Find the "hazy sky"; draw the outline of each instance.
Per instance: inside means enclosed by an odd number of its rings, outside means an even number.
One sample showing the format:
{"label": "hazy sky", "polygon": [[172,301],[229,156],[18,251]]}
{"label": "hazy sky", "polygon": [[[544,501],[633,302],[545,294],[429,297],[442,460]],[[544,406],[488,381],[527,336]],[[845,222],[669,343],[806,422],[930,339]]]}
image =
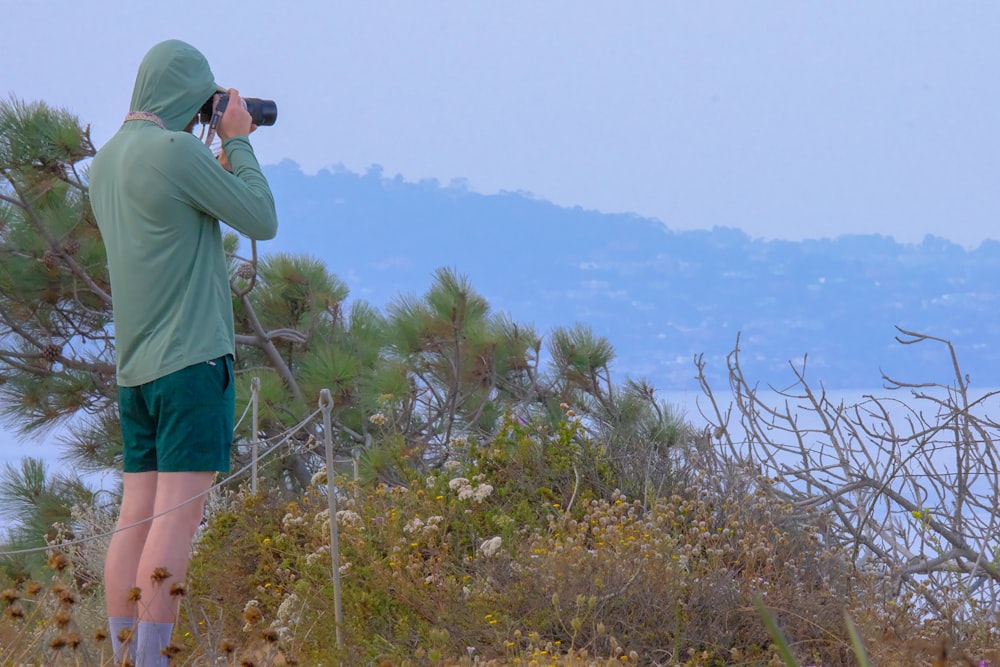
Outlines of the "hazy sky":
{"label": "hazy sky", "polygon": [[737,226],[756,236],[792,239],[875,232],[914,242],[931,232],[971,247],[1000,231],[1000,2],[901,1],[617,1],[555,0],[338,2],[314,0],[191,3],[189,13],[133,2],[61,0],[3,1],[0,92],[68,107],[91,126],[98,145],[113,133],[127,109],[135,70],[146,49],[164,38],[184,38],[206,53],[220,83],[237,86],[246,95],[277,99],[279,123],[253,137],[263,164],[292,159],[308,172],[339,164],[358,172],[375,163],[409,180],[465,178],[475,191],[524,190],[559,204],[655,216],[674,229]]}

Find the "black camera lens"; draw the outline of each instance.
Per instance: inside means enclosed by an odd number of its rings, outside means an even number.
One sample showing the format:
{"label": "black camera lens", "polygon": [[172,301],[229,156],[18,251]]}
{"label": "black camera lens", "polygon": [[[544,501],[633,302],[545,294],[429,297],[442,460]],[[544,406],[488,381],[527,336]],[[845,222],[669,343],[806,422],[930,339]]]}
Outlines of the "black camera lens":
{"label": "black camera lens", "polygon": [[[252,123],[258,126],[271,126],[275,124],[277,117],[277,106],[273,100],[254,98],[243,98],[247,109],[251,116]],[[215,95],[202,106],[199,112],[199,119],[202,124],[211,124]],[[218,102],[215,106],[215,110],[221,114],[225,109],[228,103],[229,94],[218,94]]]}
{"label": "black camera lens", "polygon": [[277,117],[277,108],[276,103],[272,100],[253,98],[244,98],[247,105],[247,109],[251,116],[254,124],[260,126],[271,126],[275,124]]}

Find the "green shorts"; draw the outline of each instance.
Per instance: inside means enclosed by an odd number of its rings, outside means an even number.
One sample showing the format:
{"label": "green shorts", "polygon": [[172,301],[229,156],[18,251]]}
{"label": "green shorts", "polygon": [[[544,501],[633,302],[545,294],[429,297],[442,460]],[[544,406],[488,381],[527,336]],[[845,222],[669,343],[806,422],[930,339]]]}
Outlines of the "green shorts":
{"label": "green shorts", "polygon": [[229,472],[234,423],[235,399],[232,357],[227,355],[217,359],[192,365],[137,387],[117,387],[124,449],[124,473],[154,472]]}

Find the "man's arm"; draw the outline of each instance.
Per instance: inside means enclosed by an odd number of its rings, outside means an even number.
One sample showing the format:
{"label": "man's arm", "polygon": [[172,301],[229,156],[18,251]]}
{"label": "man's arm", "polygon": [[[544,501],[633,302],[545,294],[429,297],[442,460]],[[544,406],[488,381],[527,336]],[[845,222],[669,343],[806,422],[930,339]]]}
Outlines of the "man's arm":
{"label": "man's arm", "polygon": [[229,89],[229,102],[217,128],[231,173],[220,166],[207,148],[198,151],[198,164],[185,190],[190,193],[192,204],[252,239],[265,240],[275,237],[277,227],[277,218],[272,194],[251,146],[248,136],[252,130],[251,117],[236,89]]}
{"label": "man's arm", "polygon": [[277,229],[277,218],[273,194],[261,170],[248,139],[244,136],[230,138],[225,141],[226,150],[233,168],[233,173],[224,170],[207,146],[192,135],[185,135],[190,137],[194,159],[188,161],[182,176],[181,189],[190,205],[225,223],[250,238],[256,240],[268,240],[275,236]]}

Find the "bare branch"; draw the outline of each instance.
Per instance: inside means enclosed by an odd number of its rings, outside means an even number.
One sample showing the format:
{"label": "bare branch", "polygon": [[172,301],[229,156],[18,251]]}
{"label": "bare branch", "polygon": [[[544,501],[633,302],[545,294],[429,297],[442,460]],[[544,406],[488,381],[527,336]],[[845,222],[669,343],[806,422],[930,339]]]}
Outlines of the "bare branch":
{"label": "bare branch", "polygon": [[[996,449],[1000,425],[982,414],[996,392],[970,397],[968,379],[961,371],[953,345],[947,340],[901,329],[901,344],[936,343],[945,345],[953,363],[954,384],[910,383],[882,376],[889,391],[909,390],[912,401],[866,395],[855,405],[832,402],[821,384],[816,392],[806,380],[805,362],[790,365],[794,383],[783,389],[772,388],[768,399],[744,377],[740,363],[739,339],[728,359],[732,405],[724,412],[707,383],[703,359],[695,357],[699,382],[709,401],[708,426],[736,464],[759,471],[762,487],[800,512],[827,517],[830,544],[851,554],[858,567],[874,568],[922,600],[928,610],[942,611],[943,590],[960,590],[986,604],[1000,589],[1000,576],[994,539],[1000,520],[1000,456]],[[729,416],[734,409],[739,423],[734,427]]]}

